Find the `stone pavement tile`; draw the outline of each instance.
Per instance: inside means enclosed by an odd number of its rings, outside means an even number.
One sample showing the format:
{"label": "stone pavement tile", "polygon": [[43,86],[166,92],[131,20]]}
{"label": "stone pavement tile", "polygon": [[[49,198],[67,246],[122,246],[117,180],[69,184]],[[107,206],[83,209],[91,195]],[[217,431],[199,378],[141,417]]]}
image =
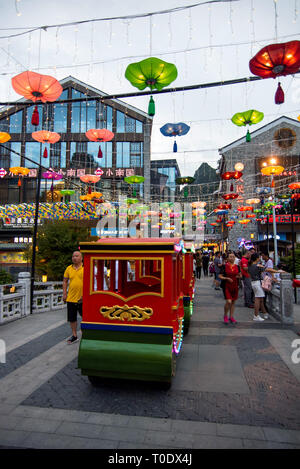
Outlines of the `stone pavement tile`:
{"label": "stone pavement tile", "polygon": [[52,420],[36,418],[23,417],[21,423],[20,421],[18,429],[21,430],[32,431],[48,433],[55,433],[55,432],[60,425],[61,425],[62,421],[58,420]]}
{"label": "stone pavement tile", "polygon": [[[47,418],[50,420],[60,420],[68,422],[77,422],[86,423],[91,413],[82,411],[65,409],[52,408],[48,409],[44,409],[47,410]],[[90,422],[88,423],[92,423],[94,422]]]}
{"label": "stone pavement tile", "polygon": [[20,423],[22,422],[22,418],[20,417],[15,416],[7,415],[4,416],[0,414],[0,428],[3,429],[15,429],[15,428],[19,430],[21,428],[18,428]]}
{"label": "stone pavement tile", "polygon": [[175,432],[190,434],[216,435],[217,435],[217,424],[212,422],[201,422],[181,420],[173,420],[172,423],[171,430]]}
{"label": "stone pavement tile", "polygon": [[15,407],[11,414],[13,416],[36,418],[47,418],[49,413],[49,409],[36,407],[32,406],[26,406],[18,405],[20,406]]}
{"label": "stone pavement tile", "polygon": [[257,439],[265,440],[265,436],[262,427],[244,425],[222,424],[217,423],[217,435],[220,436],[253,439]]}
{"label": "stone pavement tile", "polygon": [[11,414],[16,408],[17,406],[13,404],[9,404],[1,403],[0,406],[0,415],[2,415],[2,416]]}
{"label": "stone pavement tile", "polygon": [[172,449],[173,448],[172,446],[168,447],[169,446],[150,445],[146,444],[138,443],[120,442],[118,445],[118,449],[160,449],[162,450],[168,448],[168,449]]}
{"label": "stone pavement tile", "polygon": [[28,436],[30,432],[15,430],[4,429],[0,429],[0,442],[2,446],[8,445],[15,446],[22,446],[22,444],[27,436]]}
{"label": "stone pavement tile", "polygon": [[[51,434],[35,432],[31,432],[26,439],[22,443],[23,448],[46,449],[65,449],[71,447],[72,442],[73,438],[71,436]],[[81,447],[76,446],[77,449]]]}
{"label": "stone pavement tile", "polygon": [[167,432],[156,431],[148,430],[144,442],[148,444],[153,447],[156,447],[156,445],[159,445],[167,447],[180,448],[191,448],[193,443],[193,436],[184,434],[185,433]]}
{"label": "stone pavement tile", "polygon": [[249,440],[247,439],[243,439],[243,447],[246,449],[300,449],[300,445],[296,445],[287,443],[283,443],[273,442],[262,440],[257,440],[253,439]]}
{"label": "stone pavement tile", "polygon": [[108,425],[127,426],[130,419],[130,416],[123,415],[117,414],[112,414],[102,413],[90,412],[87,421],[87,423],[100,425]]}
{"label": "stone pavement tile", "polygon": [[192,448],[195,449],[236,449],[243,448],[243,442],[241,438],[231,438],[214,436],[204,435],[194,435]]}
{"label": "stone pavement tile", "polygon": [[129,418],[129,420],[126,426],[130,427],[149,430],[170,431],[171,430],[171,426],[172,424],[170,419],[153,418],[147,417],[133,416]]}
{"label": "stone pavement tile", "polygon": [[56,430],[56,434],[62,434],[72,436],[77,436],[89,438],[98,438],[102,437],[103,426],[99,425],[90,424],[77,422],[63,422]]}
{"label": "stone pavement tile", "polygon": [[295,444],[300,445],[300,431],[292,430],[286,430],[278,428],[263,427],[263,429],[265,436],[266,440],[274,442],[287,443],[291,443]]}
{"label": "stone pavement tile", "polygon": [[139,443],[143,443],[148,441],[145,438],[147,431],[140,429],[134,429],[126,427],[108,426],[103,426],[101,432],[101,437],[108,440],[115,440],[124,442]]}
{"label": "stone pavement tile", "polygon": [[118,441],[101,439],[85,438],[76,437],[72,437],[66,448],[69,449],[117,449],[119,444]]}

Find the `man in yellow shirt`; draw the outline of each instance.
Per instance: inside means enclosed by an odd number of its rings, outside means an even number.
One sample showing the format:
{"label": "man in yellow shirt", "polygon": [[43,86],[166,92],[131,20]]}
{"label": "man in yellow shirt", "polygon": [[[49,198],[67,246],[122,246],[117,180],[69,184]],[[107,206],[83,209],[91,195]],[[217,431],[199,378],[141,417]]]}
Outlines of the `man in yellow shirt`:
{"label": "man in yellow shirt", "polygon": [[72,332],[72,336],[68,340],[68,344],[72,344],[78,340],[77,335],[77,311],[82,317],[82,306],[83,284],[83,271],[82,254],[78,251],[74,251],[72,257],[72,265],[67,267],[64,273],[63,284],[63,301],[67,303],[67,316],[70,323],[71,328]]}

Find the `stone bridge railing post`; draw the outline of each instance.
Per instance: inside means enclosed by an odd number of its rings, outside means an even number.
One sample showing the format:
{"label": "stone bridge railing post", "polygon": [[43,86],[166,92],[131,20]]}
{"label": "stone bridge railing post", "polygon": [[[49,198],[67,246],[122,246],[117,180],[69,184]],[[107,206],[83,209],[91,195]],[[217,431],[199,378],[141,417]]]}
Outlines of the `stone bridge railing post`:
{"label": "stone bridge railing post", "polygon": [[23,285],[24,287],[25,295],[25,299],[24,303],[25,307],[24,315],[26,315],[30,314],[30,288],[31,276],[30,272],[20,272],[18,275],[18,283]]}
{"label": "stone bridge railing post", "polygon": [[280,288],[280,315],[282,323],[289,324],[294,324],[293,312],[294,298],[294,293],[292,285],[292,279],[290,273],[281,273],[280,276],[281,281]]}

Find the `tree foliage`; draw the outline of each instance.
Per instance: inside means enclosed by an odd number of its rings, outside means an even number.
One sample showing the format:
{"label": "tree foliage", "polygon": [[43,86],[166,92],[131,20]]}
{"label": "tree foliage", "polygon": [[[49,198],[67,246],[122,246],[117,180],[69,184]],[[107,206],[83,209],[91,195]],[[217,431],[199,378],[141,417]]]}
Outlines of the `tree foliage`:
{"label": "tree foliage", "polygon": [[5,270],[4,269],[0,269],[0,285],[10,284],[13,283],[14,280],[11,274]]}
{"label": "tree foliage", "polygon": [[[77,250],[81,241],[87,241],[91,240],[89,232],[89,228],[80,226],[78,222],[60,221],[55,220],[47,223],[39,228],[37,239],[36,264],[36,272],[41,275],[46,274],[49,281],[62,280],[66,267],[72,263],[72,253]],[[25,255],[32,259],[32,252],[28,251]]]}

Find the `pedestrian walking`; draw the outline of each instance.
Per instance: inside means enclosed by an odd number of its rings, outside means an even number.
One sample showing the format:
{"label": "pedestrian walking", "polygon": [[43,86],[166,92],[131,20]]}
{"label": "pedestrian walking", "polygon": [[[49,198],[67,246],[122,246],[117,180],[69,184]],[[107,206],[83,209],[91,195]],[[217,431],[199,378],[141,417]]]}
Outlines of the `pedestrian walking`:
{"label": "pedestrian walking", "polygon": [[202,261],[202,255],[199,251],[196,255],[196,274],[197,278],[201,278]]}
{"label": "pedestrian walking", "polygon": [[244,306],[248,307],[249,308],[254,308],[254,297],[252,288],[250,275],[248,271],[248,265],[251,254],[249,251],[246,251],[242,257],[239,264],[241,269],[242,278],[244,290]]}
{"label": "pedestrian walking", "polygon": [[205,253],[204,254],[202,259],[203,273],[205,277],[208,277],[208,272],[209,260],[209,256],[207,252]]}
{"label": "pedestrian walking", "polygon": [[218,251],[215,256],[214,262],[213,266],[214,264],[215,286],[215,290],[220,290],[220,285],[221,281],[219,277],[220,271],[222,264],[221,253],[222,252]]}
{"label": "pedestrian walking", "polygon": [[77,335],[77,313],[82,317],[82,306],[83,284],[83,268],[82,255],[80,251],[74,251],[72,257],[72,264],[67,267],[64,273],[63,282],[63,301],[67,303],[67,319],[70,324],[72,335],[68,340],[68,344],[72,344],[78,340]]}
{"label": "pedestrian walking", "polygon": [[[226,301],[224,307],[224,324],[228,324],[230,322],[235,325],[237,322],[234,317],[235,303],[238,297],[238,282],[240,277],[241,279],[240,267],[235,264],[235,256],[233,252],[228,254],[227,262],[221,267],[219,277],[222,282],[221,284],[223,288],[224,296]],[[228,313],[230,313],[230,317],[228,319]]]}
{"label": "pedestrian walking", "polygon": [[[254,294],[255,298],[254,309],[254,314],[253,319],[254,321],[261,322],[268,318],[268,314],[265,307],[264,303],[265,293],[262,287],[261,282],[261,277],[264,270],[264,265],[259,264],[260,260],[259,254],[255,253],[251,255],[250,262],[248,267],[248,271],[250,275],[251,280],[251,284]],[[259,311],[262,311],[263,317],[259,316]]]}

